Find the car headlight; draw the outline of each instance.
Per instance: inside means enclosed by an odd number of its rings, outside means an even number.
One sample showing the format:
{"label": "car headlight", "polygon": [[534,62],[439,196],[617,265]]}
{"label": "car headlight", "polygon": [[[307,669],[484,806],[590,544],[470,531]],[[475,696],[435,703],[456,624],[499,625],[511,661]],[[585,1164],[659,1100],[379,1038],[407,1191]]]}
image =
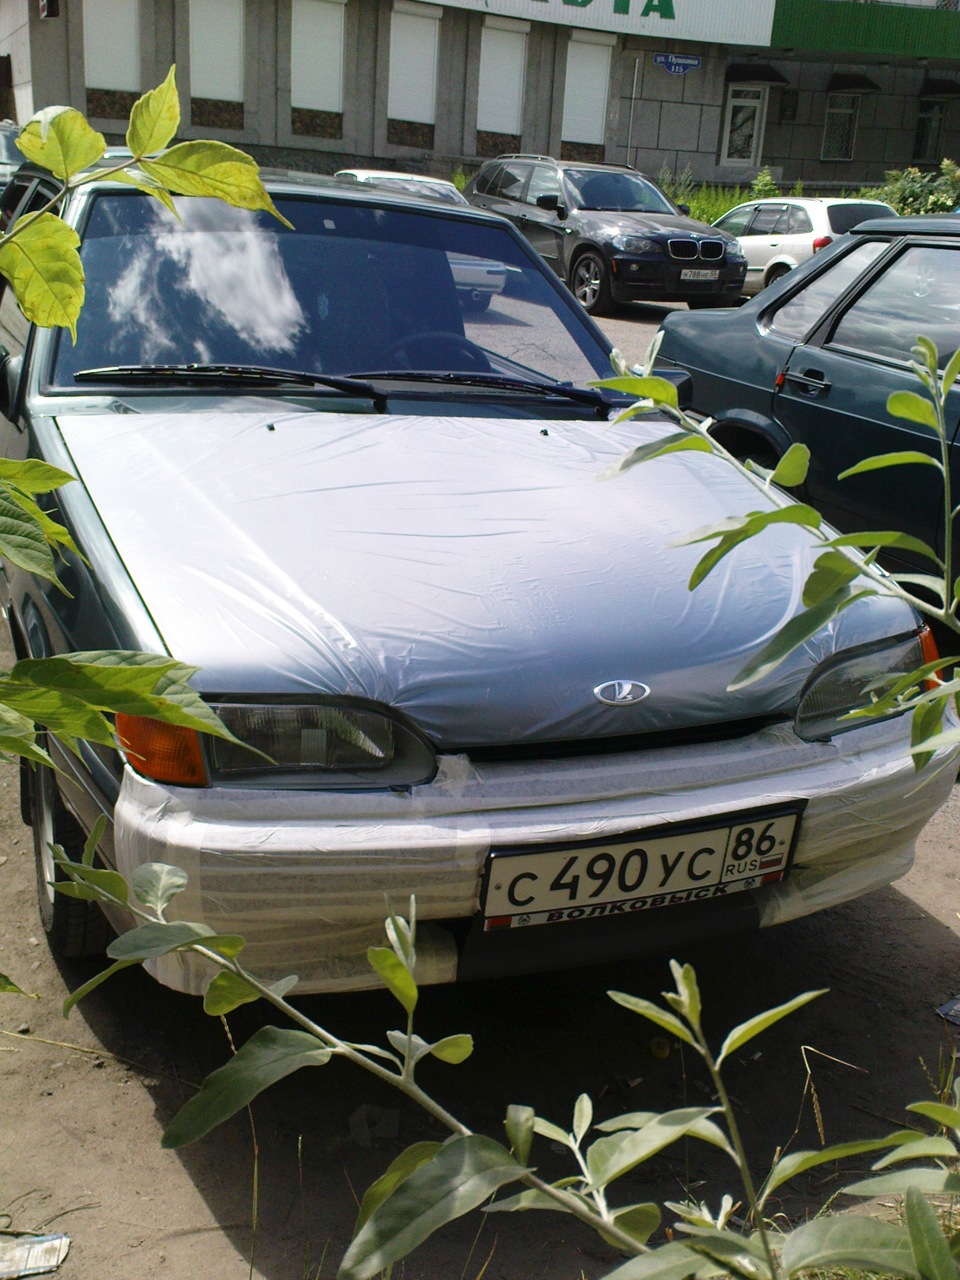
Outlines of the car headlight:
{"label": "car headlight", "polygon": [[203,749],[208,766],[204,768],[197,737],[192,730],[175,729],[136,717],[117,717],[119,735],[131,766],[148,777],[180,785],[241,784],[249,787],[348,790],[399,788],[430,782],[437,770],[434,748],[416,729],[392,711],[355,700],[331,700],[323,702],[216,702],[212,706],[230,731],[254,751],[222,738],[204,737]]}
{"label": "car headlight", "polygon": [[928,631],[925,627],[922,632],[844,650],[820,664],[807,680],[801,693],[794,720],[796,735],[806,741],[822,741],[843,732],[862,727],[869,722],[862,717],[851,717],[850,713],[868,707],[883,691],[882,682],[910,672],[936,658],[936,648]]}
{"label": "car headlight", "polygon": [[618,251],[639,255],[662,255],[662,247],[656,242],[645,237],[627,234],[619,234],[612,239],[612,244]]}

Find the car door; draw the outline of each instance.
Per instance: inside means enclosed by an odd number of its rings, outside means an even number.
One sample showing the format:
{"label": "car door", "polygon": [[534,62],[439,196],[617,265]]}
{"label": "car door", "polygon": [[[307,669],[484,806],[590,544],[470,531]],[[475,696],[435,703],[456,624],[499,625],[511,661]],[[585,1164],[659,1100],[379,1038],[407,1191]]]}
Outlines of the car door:
{"label": "car door", "polygon": [[[894,392],[923,390],[909,363],[918,335],[930,337],[938,349],[941,370],[960,341],[960,244],[903,243],[868,271],[806,341],[795,347],[783,371],[775,403],[775,415],[794,440],[807,444],[812,454],[807,490],[811,502],[842,530],[900,529],[921,539],[943,554],[943,486],[939,472],[929,465],[915,464],[881,469],[840,481],[837,476],[866,457],[905,450],[939,458],[939,440],[931,427],[890,415],[886,403]],[[957,427],[960,420],[960,392],[953,390],[946,401],[952,484],[958,493]],[[915,564],[920,562],[898,552],[896,558]]]}
{"label": "car door", "polygon": [[759,266],[752,262],[748,250],[748,229],[755,215],[757,206],[753,204],[747,204],[735,208],[716,221],[713,225],[738,239],[742,250],[747,258],[747,271],[744,283],[744,293],[750,295],[756,293],[762,286],[762,264]]}
{"label": "car door", "polygon": [[766,266],[778,252],[786,225],[787,205],[777,204],[759,204],[751,223],[740,236],[740,242],[747,259],[747,280],[756,282],[755,289],[761,289]]}
{"label": "car door", "polygon": [[541,207],[536,203],[541,196],[555,197],[562,205],[563,197],[558,172],[552,165],[534,164],[531,170],[521,206],[517,213],[516,224],[532,245],[558,275],[564,276],[563,243],[568,225],[565,217],[562,221],[555,209]]}
{"label": "car door", "polygon": [[518,226],[521,213],[526,213],[522,201],[523,191],[531,165],[507,159],[492,177],[484,192],[477,192],[472,201],[475,205],[507,218]]}

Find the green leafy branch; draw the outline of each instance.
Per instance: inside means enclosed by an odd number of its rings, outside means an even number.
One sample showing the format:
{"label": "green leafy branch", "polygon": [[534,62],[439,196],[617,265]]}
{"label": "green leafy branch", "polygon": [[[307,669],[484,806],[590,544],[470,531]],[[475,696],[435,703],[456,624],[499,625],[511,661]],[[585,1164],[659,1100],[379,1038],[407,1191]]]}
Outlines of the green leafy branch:
{"label": "green leafy branch", "polygon": [[[188,884],[185,872],[159,863],[139,867],[129,881],[93,865],[94,831],[79,864],[54,847],[55,861],[64,878],[55,890],[121,908],[140,922],[108,947],[109,967],[66,998],[64,1013],[110,977],[126,967],[172,953],[193,952],[212,966],[204,997],[205,1012],[218,1017],[260,997],[294,1023],[294,1029],[263,1027],[208,1078],[170,1123],[161,1141],[176,1148],[201,1139],[279,1080],[304,1067],[321,1067],[340,1056],[403,1093],[450,1132],[444,1141],[418,1141],[397,1156],[363,1196],[350,1245],[337,1272],[342,1280],[370,1280],[400,1260],[442,1226],[476,1209],[491,1212],[550,1210],[576,1217],[627,1257],[608,1280],[708,1280],[723,1273],[744,1280],[785,1280],[813,1266],[857,1265],[921,1280],[958,1280],[956,1265],[923,1193],[960,1191],[960,1178],[946,1167],[956,1161],[960,1122],[958,1105],[919,1102],[910,1109],[934,1124],[936,1133],[906,1128],[882,1137],[780,1156],[761,1185],[752,1176],[721,1068],[752,1039],[824,993],[813,990],[753,1017],[732,1029],[714,1054],[702,1029],[702,1002],[693,968],[670,962],[676,990],[663,993],[665,1006],[621,992],[608,993],[619,1005],[651,1022],[700,1057],[712,1082],[718,1105],[654,1112],[633,1112],[596,1122],[593,1100],[585,1093],[576,1100],[569,1131],[520,1104],[508,1105],[504,1119],[505,1142],[472,1132],[416,1081],[416,1066],[428,1056],[455,1066],[472,1054],[473,1042],[468,1034],[453,1034],[429,1043],[416,1033],[416,915],[413,901],[407,919],[391,911],[385,923],[387,945],[369,948],[368,962],[407,1016],[403,1029],[386,1032],[385,1045],[349,1043],[304,1015],[287,998],[298,980],[292,975],[267,985],[242,966],[243,940],[192,922],[167,918],[167,909]],[[725,1195],[715,1215],[705,1205],[671,1204],[681,1238],[660,1246],[650,1243],[663,1218],[655,1202],[613,1204],[610,1189],[621,1179],[683,1137],[697,1139],[724,1151],[737,1171],[749,1212],[742,1230],[732,1223],[733,1196]],[[764,1214],[770,1198],[787,1180],[820,1165],[881,1150],[871,1177],[847,1189],[853,1196],[895,1192],[907,1195],[908,1212],[903,1228],[856,1217],[819,1219],[789,1232],[772,1231]],[[574,1171],[548,1183],[531,1163],[537,1137],[569,1153]],[[503,1200],[493,1198],[512,1183],[522,1188]],[[939,1270],[930,1270],[929,1258],[940,1258]]]}

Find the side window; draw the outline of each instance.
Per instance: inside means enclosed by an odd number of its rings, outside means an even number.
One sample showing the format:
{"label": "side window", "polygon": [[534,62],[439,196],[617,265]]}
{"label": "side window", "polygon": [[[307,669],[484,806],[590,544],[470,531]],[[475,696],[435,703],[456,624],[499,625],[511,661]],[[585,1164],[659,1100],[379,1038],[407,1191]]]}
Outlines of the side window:
{"label": "side window", "polygon": [[559,199],[561,195],[559,179],[556,170],[549,166],[536,164],[533,168],[526,197],[526,203],[535,205],[538,198],[543,195],[556,195]]}
{"label": "side window", "polygon": [[785,234],[804,234],[813,232],[813,223],[806,210],[797,206],[793,206],[787,209],[785,227],[778,228]]}
{"label": "side window", "polygon": [[519,200],[528,170],[527,166],[505,163],[495,179],[487,190],[487,194],[503,199]]}
{"label": "side window", "polygon": [[475,188],[476,193],[481,194],[485,194],[489,192],[494,185],[501,171],[503,166],[499,164],[492,164],[489,166],[484,166],[478,176]]}
{"label": "side window", "polygon": [[764,206],[759,207],[755,218],[750,228],[749,235],[771,235],[776,231],[783,232],[785,227],[778,224],[786,211],[784,205]]}
{"label": "side window", "polygon": [[941,370],[957,347],[956,300],[960,293],[960,252],[946,248],[918,246],[906,249],[887,269],[844,313],[830,337],[830,344],[886,358],[908,362],[919,335],[929,336],[937,347]]}
{"label": "side window", "polygon": [[747,234],[746,229],[754,213],[754,206],[747,206],[732,211],[717,221],[716,226],[734,237]]}
{"label": "side window", "polygon": [[888,247],[884,241],[865,241],[832,263],[774,312],[767,322],[772,331],[797,340],[802,340],[855,279]]}

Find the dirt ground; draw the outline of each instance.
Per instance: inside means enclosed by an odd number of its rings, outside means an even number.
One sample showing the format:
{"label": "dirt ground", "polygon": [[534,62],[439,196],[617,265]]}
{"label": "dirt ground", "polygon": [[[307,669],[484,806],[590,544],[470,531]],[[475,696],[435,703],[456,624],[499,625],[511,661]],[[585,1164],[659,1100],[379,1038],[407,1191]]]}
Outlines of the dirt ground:
{"label": "dirt ground", "polygon": [[[40,999],[0,999],[0,1208],[16,1228],[68,1232],[73,1246],[58,1274],[65,1280],[149,1280],[203,1275],[222,1280],[329,1280],[348,1242],[358,1196],[405,1144],[440,1134],[432,1121],[341,1063],[295,1076],[256,1101],[253,1115],[259,1156],[258,1229],[252,1233],[254,1138],[246,1115],[179,1153],[161,1150],[160,1133],[200,1080],[229,1052],[222,1025],[203,1015],[199,1003],[160,988],[137,968],[99,989],[64,1021],[60,1003],[97,965],[55,965],[46,949],[35,910],[30,834],[18,818],[16,770],[4,765],[0,780],[0,968]],[[802,1101],[807,1051],[828,1142],[885,1131],[903,1122],[903,1105],[925,1096],[958,1035],[935,1011],[960,989],[959,790],[952,800],[926,831],[916,869],[896,886],[822,915],[686,956],[696,964],[715,1033],[805,989],[827,986],[831,994],[766,1034],[730,1065],[729,1086],[738,1101],[755,1166],[761,1169],[800,1122],[795,1147],[817,1144],[812,1106]],[[471,1031],[478,1045],[474,1058],[458,1068],[434,1064],[425,1079],[443,1101],[474,1128],[498,1135],[507,1103],[526,1102],[567,1128],[577,1094],[591,1093],[598,1116],[704,1102],[707,1087],[694,1065],[675,1050],[664,1060],[652,1053],[650,1027],[606,998],[609,987],[655,997],[666,983],[666,963],[659,960],[518,981],[424,990],[419,1017],[424,1035]],[[472,1217],[445,1229],[394,1273],[409,1280],[476,1280],[485,1266],[487,1280],[590,1280],[612,1268],[617,1256],[576,1223],[550,1213]],[[707,1198],[715,1205],[732,1181],[709,1149],[690,1143],[639,1169],[623,1183],[624,1199]],[[311,1015],[352,1040],[375,1040],[400,1020],[386,995],[306,1000]],[[795,1216],[819,1207],[853,1170],[816,1170],[782,1207]],[[566,1168],[548,1144],[537,1139],[536,1159],[552,1177]],[[235,1014],[238,1040],[257,1024]]]}

